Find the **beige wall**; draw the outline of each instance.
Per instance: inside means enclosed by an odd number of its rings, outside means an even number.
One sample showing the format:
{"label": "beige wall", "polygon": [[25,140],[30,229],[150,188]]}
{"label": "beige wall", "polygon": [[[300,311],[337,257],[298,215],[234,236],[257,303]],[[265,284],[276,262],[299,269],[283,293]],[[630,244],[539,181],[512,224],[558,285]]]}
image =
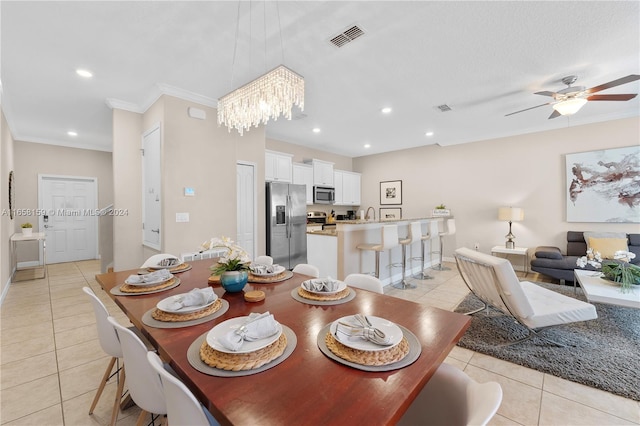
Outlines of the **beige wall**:
{"label": "beige wall", "polygon": [[513,223],[513,232],[516,236],[516,245],[533,248],[539,245],[555,245],[566,251],[566,230],[583,231],[590,230],[640,232],[640,225],[607,223],[566,223],[566,199],[565,154],[636,145],[640,142],[640,118],[632,118],[614,121],[446,147],[430,146],[353,159],[354,170],[362,173],[362,207],[373,206],[379,210],[379,181],[403,180],[403,217],[425,217],[437,204],[444,203],[456,218],[457,234],[445,240],[445,256],[451,257],[453,249],[464,246],[472,248],[477,241],[480,245],[480,251],[489,252],[493,245],[504,245],[504,236],[508,231],[508,224],[497,220],[497,209],[501,206],[518,206],[525,210],[525,220]]}
{"label": "beige wall", "polygon": [[[141,246],[141,213],[141,158],[140,153],[141,135],[157,123],[161,124],[162,178],[162,252],[178,255],[187,252],[197,251],[202,243],[214,236],[227,236],[236,239],[236,162],[242,160],[256,165],[257,212],[256,216],[258,252],[264,251],[264,154],[265,144],[264,128],[253,129],[241,137],[235,131],[230,133],[217,125],[217,113],[215,109],[169,96],[163,96],[142,115],[114,110],[114,178],[121,181],[115,183],[117,207],[127,208],[135,213],[114,225],[115,241],[114,266],[116,270],[135,268],[156,251]],[[190,106],[206,111],[206,120],[191,119],[187,113]],[[189,213],[189,223],[176,223],[176,213]],[[184,196],[184,187],[195,188],[195,197]]]}
{"label": "beige wall", "polygon": [[0,110],[0,187],[2,196],[0,198],[0,233],[0,295],[4,296],[5,291],[7,290],[11,274],[11,267],[10,244],[9,240],[13,232],[16,221],[11,219],[8,211],[9,207],[8,196],[8,179],[10,171],[14,170],[14,142],[3,112]]}

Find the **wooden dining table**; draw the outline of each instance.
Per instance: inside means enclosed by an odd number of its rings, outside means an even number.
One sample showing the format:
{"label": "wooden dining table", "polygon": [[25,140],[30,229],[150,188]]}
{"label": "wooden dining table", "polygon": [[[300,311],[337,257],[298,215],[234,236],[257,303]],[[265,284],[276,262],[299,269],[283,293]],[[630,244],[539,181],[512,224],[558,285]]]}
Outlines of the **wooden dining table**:
{"label": "wooden dining table", "polygon": [[[271,284],[248,283],[243,291],[262,290],[266,295],[265,300],[255,303],[245,301],[242,293],[228,293],[218,284],[208,282],[212,259],[189,262],[192,268],[179,274],[180,284],[172,289],[150,295],[114,296],[110,290],[123,284],[126,278],[138,270],[122,271],[96,275],[96,280],[157,349],[159,354],[221,424],[252,425],[311,425],[350,424],[385,425],[397,422],[469,326],[471,320],[466,316],[402,299],[358,289],[353,300],[337,305],[315,305],[303,303],[293,298],[291,292],[311,277],[295,273],[287,280]],[[271,312],[276,320],[293,331],[297,339],[295,350],[282,362],[262,372],[240,377],[218,377],[200,372],[189,363],[186,352],[193,342],[216,325],[228,319],[267,311]],[[383,318],[404,327],[416,336],[421,346],[421,353],[415,362],[402,368],[383,372],[364,371],[333,360],[320,351],[318,344],[318,334],[323,327],[342,317],[357,313]],[[229,303],[229,310],[221,316],[203,324],[171,329],[149,327],[142,322],[142,316],[164,298],[212,285],[216,294]]]}

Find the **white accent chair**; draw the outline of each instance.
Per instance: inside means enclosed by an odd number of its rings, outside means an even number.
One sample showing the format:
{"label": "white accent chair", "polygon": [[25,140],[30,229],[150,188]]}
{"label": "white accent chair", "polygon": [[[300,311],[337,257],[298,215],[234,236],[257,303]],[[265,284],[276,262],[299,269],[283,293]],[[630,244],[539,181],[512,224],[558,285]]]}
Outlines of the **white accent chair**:
{"label": "white accent chair", "polygon": [[496,382],[479,383],[470,378],[465,372],[448,364],[441,364],[400,420],[397,425],[432,425],[436,426],[477,425],[486,425],[495,414],[500,406],[503,394],[501,386]]}
{"label": "white accent chair", "polygon": [[[108,423],[112,426],[116,424],[125,380],[125,374],[124,365],[121,367],[119,359],[123,357],[121,346],[114,329],[107,319],[109,317],[109,313],[102,302],[89,287],[83,287],[83,291],[88,295],[92,304],[95,316],[99,342],[101,347],[105,353],[112,356],[105,371],[95,396],[89,410],[89,414],[92,415],[95,408],[109,379],[114,375],[116,376],[117,386],[110,423]],[[111,375],[115,363],[116,371]]]}
{"label": "white accent chair", "polygon": [[375,277],[380,279],[380,253],[398,247],[399,243],[398,232],[398,227],[395,225],[384,225],[381,229],[381,243],[367,243],[359,244],[355,247],[360,250],[369,251],[375,251]]}
{"label": "white accent chair", "polygon": [[308,264],[298,264],[293,268],[292,272],[306,275],[311,276],[314,278],[318,278],[320,274],[319,270],[316,266]]}
{"label": "white accent chair", "polygon": [[256,257],[253,262],[254,263],[262,265],[273,265],[273,258],[270,256],[265,255],[261,255]]}
{"label": "white accent chair", "polygon": [[207,425],[211,426],[219,424],[211,414],[202,405],[195,397],[182,381],[175,377],[166,370],[162,361],[156,353],[152,352],[147,352],[147,359],[152,368],[156,371],[159,376],[166,403],[168,421],[170,425]]}
{"label": "white accent chair", "polygon": [[466,314],[471,314],[481,311],[489,305],[512,317],[519,323],[529,330],[528,336],[505,345],[518,343],[536,336],[548,342],[559,346],[563,345],[540,335],[540,331],[548,327],[598,318],[594,305],[552,291],[527,281],[519,281],[510,262],[503,258],[496,257],[466,248],[460,248],[455,251],[456,262],[461,276],[471,292],[483,302],[484,307]]}
{"label": "white accent chair", "polygon": [[382,282],[377,278],[373,276],[366,274],[361,274],[355,273],[347,276],[343,281],[350,287],[352,287],[371,291],[380,294],[384,294]]}
{"label": "white accent chair", "polygon": [[147,359],[147,355],[148,349],[138,336],[128,329],[119,324],[113,317],[109,316],[108,320],[115,330],[121,345],[123,354],[124,361],[127,367],[129,390],[131,397],[137,406],[142,410],[136,424],[140,426],[143,424],[147,414],[151,414],[153,420],[155,415],[166,415],[167,411],[164,394],[162,388],[159,376],[150,365]]}
{"label": "white accent chair", "polygon": [[442,271],[449,270],[451,269],[443,265],[443,261],[444,237],[454,235],[456,232],[455,218],[450,218],[446,220],[446,231],[439,232],[438,236],[439,236],[440,247],[439,250],[439,264],[431,269]]}

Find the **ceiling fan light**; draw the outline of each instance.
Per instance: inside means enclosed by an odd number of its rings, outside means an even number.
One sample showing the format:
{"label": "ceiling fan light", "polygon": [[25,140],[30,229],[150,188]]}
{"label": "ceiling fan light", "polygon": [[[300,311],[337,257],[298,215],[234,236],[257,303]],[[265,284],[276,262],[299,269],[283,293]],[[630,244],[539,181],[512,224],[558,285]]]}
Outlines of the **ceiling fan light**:
{"label": "ceiling fan light", "polygon": [[554,104],[552,108],[562,115],[572,115],[576,113],[587,103],[587,99],[581,98],[573,98]]}

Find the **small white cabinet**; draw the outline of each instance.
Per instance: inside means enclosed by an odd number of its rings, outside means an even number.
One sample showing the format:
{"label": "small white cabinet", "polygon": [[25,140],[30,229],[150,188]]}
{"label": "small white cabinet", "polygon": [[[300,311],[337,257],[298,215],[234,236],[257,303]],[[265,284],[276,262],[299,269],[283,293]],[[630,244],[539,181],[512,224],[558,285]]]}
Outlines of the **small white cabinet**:
{"label": "small white cabinet", "polygon": [[273,151],[265,151],[265,181],[275,181],[292,183],[292,155]]}
{"label": "small white cabinet", "polygon": [[313,169],[313,184],[319,186],[334,187],[334,171],[333,169],[334,163],[314,159],[309,161],[304,162],[312,165]]}
{"label": "small white cabinet", "polygon": [[335,192],[336,200],[335,205],[359,206],[361,202],[361,173],[337,170],[334,172]]}
{"label": "small white cabinet", "polygon": [[309,205],[313,204],[313,169],[312,165],[306,164],[297,163],[293,163],[293,184],[302,184],[306,185],[306,204]]}

